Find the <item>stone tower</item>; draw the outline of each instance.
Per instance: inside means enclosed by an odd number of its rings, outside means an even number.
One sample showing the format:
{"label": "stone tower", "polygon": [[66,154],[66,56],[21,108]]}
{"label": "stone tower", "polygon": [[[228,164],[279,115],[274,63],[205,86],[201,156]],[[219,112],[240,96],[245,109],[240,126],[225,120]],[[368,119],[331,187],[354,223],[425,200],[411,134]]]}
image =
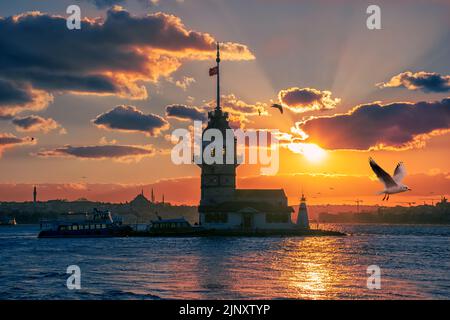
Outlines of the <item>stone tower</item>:
{"label": "stone tower", "polygon": [[[232,134],[233,150],[227,150],[227,130],[231,130],[228,120],[228,113],[222,111],[220,104],[220,96],[219,67],[220,59],[219,46],[217,43],[217,56],[216,60],[217,64],[213,74],[217,76],[217,105],[213,111],[208,112],[208,123],[202,134],[202,146],[201,150],[202,156],[202,163],[198,165],[201,167],[201,195],[200,206],[214,205],[228,201],[232,201],[234,197],[236,186],[236,167],[238,166],[236,154],[236,138]],[[218,129],[222,134],[222,150],[211,149],[211,153],[221,152],[222,156],[222,163],[216,163],[206,164],[204,158],[204,149],[214,141],[204,141],[203,137],[208,129]],[[233,153],[233,161],[228,161],[233,163],[227,163],[227,157],[229,152]]]}
{"label": "stone tower", "polygon": [[299,209],[296,223],[298,227],[305,228],[309,229],[310,228],[309,224],[307,208],[306,203],[306,199],[304,195],[302,193],[301,202],[299,206]]}

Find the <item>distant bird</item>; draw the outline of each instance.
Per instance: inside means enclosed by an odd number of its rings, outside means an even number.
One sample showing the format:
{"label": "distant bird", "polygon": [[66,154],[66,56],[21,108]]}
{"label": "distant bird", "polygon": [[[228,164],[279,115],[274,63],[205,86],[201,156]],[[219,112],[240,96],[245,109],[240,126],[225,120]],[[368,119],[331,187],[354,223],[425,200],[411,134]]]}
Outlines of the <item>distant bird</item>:
{"label": "distant bird", "polygon": [[261,109],[258,109],[259,116],[261,116]]}
{"label": "distant bird", "polygon": [[371,158],[369,158],[369,163],[372,169],[378,178],[384,185],[385,189],[378,194],[384,194],[384,198],[381,200],[389,200],[389,195],[404,192],[412,190],[400,182],[406,176],[406,170],[403,162],[398,163],[394,171],[393,178],[385,171]]}
{"label": "distant bird", "polygon": [[279,110],[282,115],[283,113],[283,109],[282,105],[276,103],[274,104],[273,104],[270,106]]}

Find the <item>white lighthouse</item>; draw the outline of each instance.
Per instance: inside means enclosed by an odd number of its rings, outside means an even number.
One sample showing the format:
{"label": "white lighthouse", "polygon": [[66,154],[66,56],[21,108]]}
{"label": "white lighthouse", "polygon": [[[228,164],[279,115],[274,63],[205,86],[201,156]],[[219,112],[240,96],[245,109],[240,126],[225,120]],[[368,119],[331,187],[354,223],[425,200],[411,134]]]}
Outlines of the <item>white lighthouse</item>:
{"label": "white lighthouse", "polygon": [[300,203],[298,212],[297,221],[296,223],[298,227],[309,229],[310,228],[309,223],[307,208],[306,203],[306,199],[303,193],[302,194],[301,201]]}

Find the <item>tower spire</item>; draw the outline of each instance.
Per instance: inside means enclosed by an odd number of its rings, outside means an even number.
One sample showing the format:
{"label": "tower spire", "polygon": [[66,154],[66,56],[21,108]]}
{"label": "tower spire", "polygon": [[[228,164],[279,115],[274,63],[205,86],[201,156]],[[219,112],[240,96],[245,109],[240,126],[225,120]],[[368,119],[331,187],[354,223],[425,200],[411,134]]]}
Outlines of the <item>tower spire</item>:
{"label": "tower spire", "polygon": [[220,62],[220,55],[219,42],[216,42],[217,52],[216,60],[217,64],[217,103],[216,110],[221,110],[220,103],[220,70],[219,66]]}

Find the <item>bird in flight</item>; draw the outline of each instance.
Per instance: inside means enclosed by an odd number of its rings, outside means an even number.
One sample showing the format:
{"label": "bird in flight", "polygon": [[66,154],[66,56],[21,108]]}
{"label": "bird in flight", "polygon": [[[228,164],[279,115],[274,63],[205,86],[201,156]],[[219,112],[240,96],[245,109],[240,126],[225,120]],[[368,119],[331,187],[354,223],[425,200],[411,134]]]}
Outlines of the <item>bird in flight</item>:
{"label": "bird in flight", "polygon": [[274,104],[273,104],[270,106],[279,110],[282,115],[283,113],[283,109],[282,105],[276,103]]}
{"label": "bird in flight", "polygon": [[412,190],[407,186],[401,183],[402,179],[406,176],[406,170],[403,162],[398,163],[394,171],[393,177],[384,170],[371,158],[369,158],[369,164],[379,180],[384,184],[385,189],[378,194],[384,194],[384,198],[381,200],[389,200],[389,195],[408,191]]}

